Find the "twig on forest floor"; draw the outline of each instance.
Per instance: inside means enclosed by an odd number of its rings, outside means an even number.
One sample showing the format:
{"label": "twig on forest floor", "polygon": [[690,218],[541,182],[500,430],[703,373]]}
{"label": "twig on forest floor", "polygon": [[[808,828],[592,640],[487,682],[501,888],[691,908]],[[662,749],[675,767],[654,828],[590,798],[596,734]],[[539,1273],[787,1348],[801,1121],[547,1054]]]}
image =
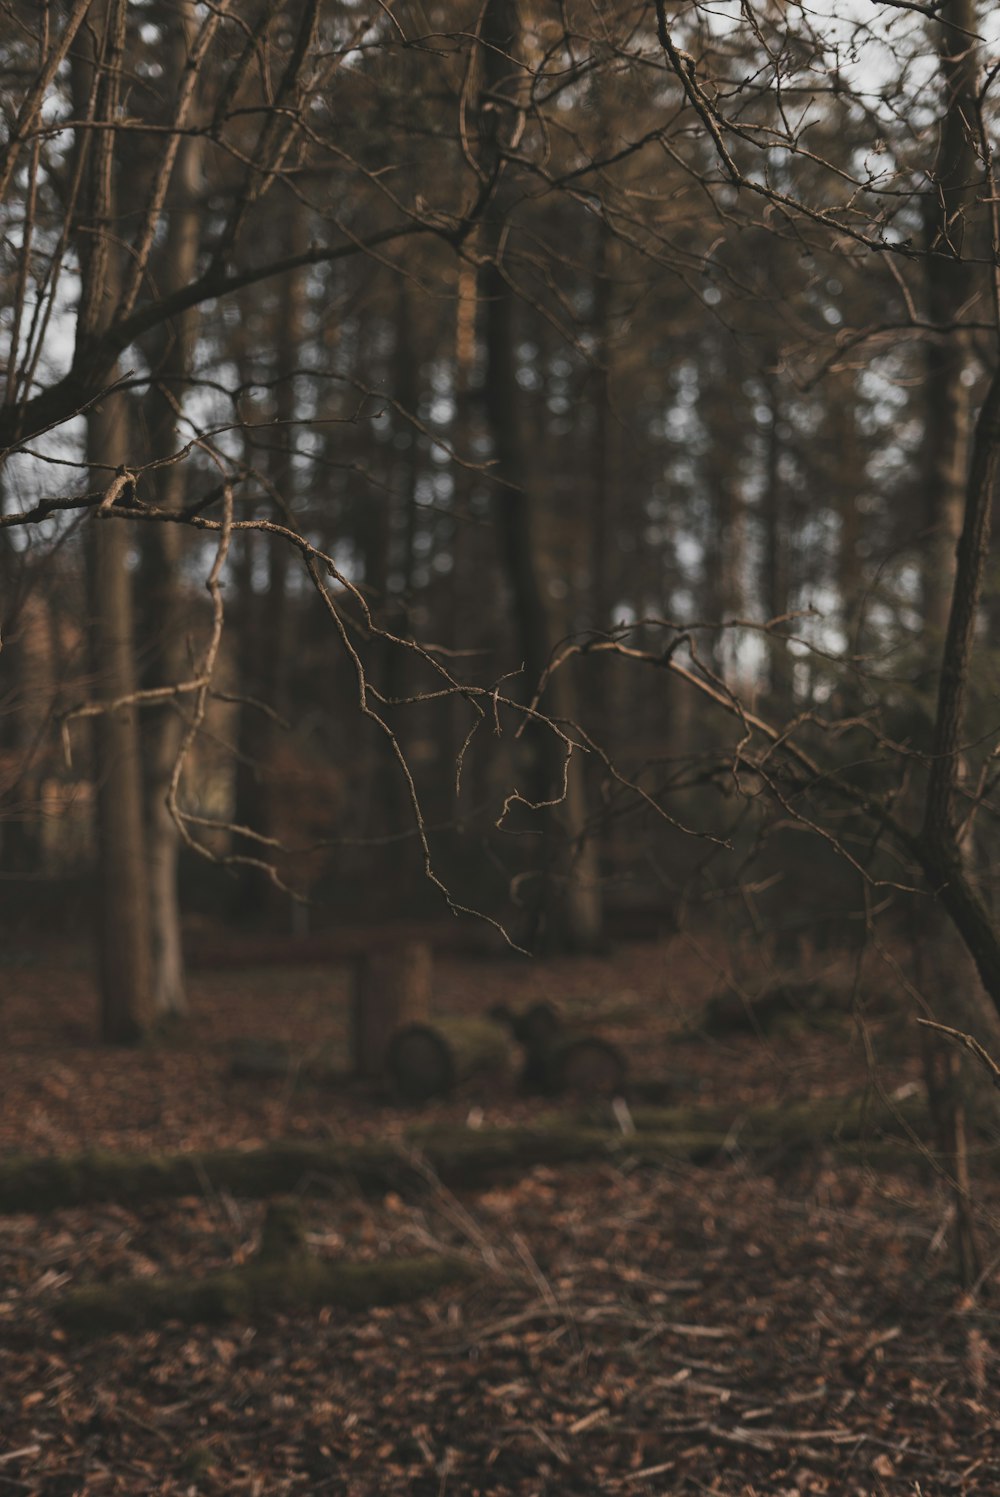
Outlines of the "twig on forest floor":
{"label": "twig on forest floor", "polygon": [[669,1461],[652,1466],[643,1468],[629,1474],[623,1478],[624,1483],[629,1484],[656,1476],[664,1474],[674,1469],[676,1465],[676,1461]]}
{"label": "twig on forest floor", "polygon": [[528,1272],[538,1288],[544,1302],[554,1314],[565,1315],[564,1310],[549,1281],[539,1266],[522,1234],[515,1232],[511,1236],[511,1241]]}
{"label": "twig on forest floor", "polygon": [[38,1444],[33,1444],[0,1454],[0,1464],[6,1464],[10,1462],[39,1454],[42,1447]]}
{"label": "twig on forest floor", "polygon": [[[503,1268],[500,1257],[488,1237],[471,1214],[452,1191],[445,1186],[437,1173],[423,1155],[415,1148],[404,1152],[407,1163],[420,1174],[431,1189],[443,1216],[477,1251],[488,1268],[494,1272],[501,1272]],[[421,1233],[431,1242],[433,1236],[424,1228],[418,1227],[413,1213],[411,1213],[411,1229]]]}
{"label": "twig on forest floor", "polygon": [[607,1405],[602,1404],[587,1414],[579,1418],[567,1427],[567,1433],[574,1436],[578,1435],[609,1417],[611,1412]]}
{"label": "twig on forest floor", "polygon": [[707,1420],[687,1420],[661,1426],[660,1433],[663,1438],[697,1435],[705,1435],[725,1443],[769,1453],[775,1451],[782,1444],[807,1445],[811,1441],[844,1445],[859,1441],[858,1432],[845,1429],[828,1428],[797,1430],[779,1427],[769,1427],[759,1430],[749,1429],[739,1423],[728,1427]]}
{"label": "twig on forest floor", "polygon": [[538,1424],[533,1422],[528,1427],[536,1437],[552,1454],[561,1465],[567,1466],[571,1464],[571,1458],[561,1443],[552,1437]]}

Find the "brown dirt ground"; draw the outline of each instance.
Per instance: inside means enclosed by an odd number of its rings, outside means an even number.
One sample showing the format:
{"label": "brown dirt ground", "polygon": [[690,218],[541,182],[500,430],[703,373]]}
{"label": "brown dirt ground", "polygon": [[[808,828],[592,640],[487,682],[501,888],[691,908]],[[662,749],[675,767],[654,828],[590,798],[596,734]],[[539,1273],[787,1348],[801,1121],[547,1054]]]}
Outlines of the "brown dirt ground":
{"label": "brown dirt ground", "polygon": [[[476,1284],[411,1306],[367,1313],[283,1315],[259,1326],[183,1327],[75,1344],[57,1328],[52,1305],[70,1285],[128,1275],[203,1270],[245,1260],[255,1249],[264,1207],[214,1192],[130,1211],[111,1205],[0,1219],[0,1494],[396,1494],[740,1494],[744,1495],[1000,1493],[1000,1422],[994,1390],[999,1337],[990,1270],[973,1294],[955,1288],[947,1185],[914,1161],[888,1173],[817,1150],[792,1164],[752,1160],[739,1150],[739,1117],[750,1103],[852,1093],[873,1079],[890,1092],[919,1076],[907,1028],[884,1011],[867,1026],[711,1041],[696,1034],[705,1003],[721,981],[712,953],[679,938],[590,960],[440,959],[434,992],[442,1013],[549,999],[593,1021],[628,1053],[633,1075],[679,1101],[732,1108],[732,1147],[712,1167],[540,1169],[479,1191],[368,1201],[339,1185],[304,1206],[315,1251],[359,1260],[440,1248],[465,1255],[482,1269]],[[229,1047],[242,1037],[275,1038],[311,1054],[343,1055],[348,995],[344,968],[263,966],[194,972],[191,1025],[155,1047],[115,1052],[95,1044],[93,983],[85,965],[57,959],[5,971],[0,1138],[5,1154],[248,1146],[285,1136],[342,1140],[400,1136],[417,1121],[499,1126],[553,1112],[553,1102],[520,1097],[512,1087],[470,1088],[432,1109],[397,1109],[370,1091],[229,1079]],[[1000,1194],[977,1159],[977,1196],[984,1246],[995,1254]]]}

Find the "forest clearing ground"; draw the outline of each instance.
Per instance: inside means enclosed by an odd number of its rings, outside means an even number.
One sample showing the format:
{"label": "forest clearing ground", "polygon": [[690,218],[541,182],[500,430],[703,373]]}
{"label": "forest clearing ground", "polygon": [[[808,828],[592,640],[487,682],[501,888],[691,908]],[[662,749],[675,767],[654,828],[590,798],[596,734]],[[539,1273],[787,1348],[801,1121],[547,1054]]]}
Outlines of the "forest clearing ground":
{"label": "forest clearing ground", "polygon": [[[0,1219],[0,1493],[414,1493],[851,1493],[994,1493],[1000,1489],[1000,1425],[993,1393],[999,1337],[987,1294],[959,1298],[953,1278],[945,1187],[915,1163],[888,1174],[821,1150],[768,1170],[739,1150],[738,1116],[750,1104],[858,1092],[869,1077],[865,1049],[854,1030],[678,1043],[678,1030],[695,1026],[717,976],[680,940],[623,949],[610,958],[532,963],[441,958],[435,997],[442,1013],[545,999],[597,1015],[642,1080],[666,1080],[679,1102],[733,1109],[732,1152],[711,1167],[539,1169],[480,1191],[368,1200],[341,1185],[305,1203],[311,1245],[319,1254],[363,1260],[438,1249],[465,1254],[483,1270],[476,1284],[409,1306],[364,1313],[283,1315],[259,1326],[180,1327],[77,1344],[57,1329],[51,1307],[62,1289],[87,1280],[211,1270],[247,1260],[255,1249],[264,1207],[214,1192],[129,1210],[111,1204]],[[65,962],[8,969],[4,1009],[7,1044],[0,1058],[0,1140],[5,1153],[213,1149],[291,1137],[344,1140],[400,1137],[417,1123],[464,1124],[475,1107],[490,1128],[553,1114],[553,1104],[496,1088],[417,1110],[388,1107],[370,1092],[228,1078],[229,1044],[249,1036],[342,1053],[347,1009],[345,969],[259,967],[194,973],[192,1024],[156,1048],[113,1052],[92,1041],[95,1002],[89,972]],[[883,1016],[872,1028],[881,1085],[890,1093],[917,1077],[911,1041]],[[988,1249],[995,1244],[1000,1191],[978,1179]]]}

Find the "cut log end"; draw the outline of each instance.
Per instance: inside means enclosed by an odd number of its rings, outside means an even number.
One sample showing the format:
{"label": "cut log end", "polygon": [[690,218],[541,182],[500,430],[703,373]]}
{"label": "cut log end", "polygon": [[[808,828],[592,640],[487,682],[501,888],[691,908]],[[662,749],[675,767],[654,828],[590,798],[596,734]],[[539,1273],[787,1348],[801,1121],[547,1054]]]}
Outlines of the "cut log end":
{"label": "cut log end", "polygon": [[456,1081],[455,1065],[448,1044],[436,1030],[428,1025],[414,1024],[399,1031],[390,1042],[387,1057],[387,1069],[394,1091],[402,1100],[421,1101],[446,1094],[452,1090]]}
{"label": "cut log end", "polygon": [[567,1093],[582,1097],[614,1097],[623,1093],[626,1085],[627,1068],[622,1054],[615,1046],[597,1036],[581,1036],[558,1040],[543,1052],[541,1074],[544,1090],[557,1094]]}
{"label": "cut log end", "polygon": [[450,1093],[458,1084],[476,1074],[499,1074],[508,1068],[509,1046],[503,1027],[487,1019],[445,1019],[432,1024],[412,1024],[398,1031],[393,1037],[387,1053],[386,1068],[394,1091],[402,1101],[420,1102]]}

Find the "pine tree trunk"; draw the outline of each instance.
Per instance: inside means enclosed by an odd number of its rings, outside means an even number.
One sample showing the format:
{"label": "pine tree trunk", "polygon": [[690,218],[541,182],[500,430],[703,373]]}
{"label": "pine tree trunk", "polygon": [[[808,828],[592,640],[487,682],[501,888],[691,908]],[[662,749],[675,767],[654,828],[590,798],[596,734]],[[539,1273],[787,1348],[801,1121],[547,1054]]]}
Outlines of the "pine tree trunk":
{"label": "pine tree trunk", "polygon": [[[480,298],[485,311],[485,408],[494,450],[496,480],[495,514],[503,565],[511,597],[527,700],[532,698],[548,665],[555,639],[547,601],[544,559],[537,532],[537,495],[531,493],[522,430],[524,420],[517,378],[516,330],[517,300],[501,265],[508,228],[499,189],[502,179],[501,150],[505,128],[517,129],[518,104],[513,91],[519,42],[517,8],[508,0],[488,0],[482,17],[483,97],[489,96],[489,107],[480,108],[480,135],[486,164],[496,174],[497,188],[484,225],[484,248],[490,257],[481,270]],[[586,787],[582,752],[568,756],[565,742],[545,725],[529,728],[524,737],[534,750],[529,799],[558,802],[541,813],[544,818],[538,934],[546,946],[591,949],[601,942],[602,902],[596,843],[588,828]],[[571,726],[579,717],[575,685],[568,667],[555,673],[540,704],[541,711]],[[506,108],[498,106],[498,96],[510,100]]]}
{"label": "pine tree trunk", "polygon": [[[783,617],[789,610],[788,551],[789,547],[787,501],[781,470],[781,433],[782,407],[776,377],[772,376],[767,382],[770,423],[767,435],[766,474],[764,497],[765,559],[765,608],[770,619]],[[770,698],[774,715],[779,721],[791,712],[793,703],[793,683],[792,660],[783,636],[788,632],[788,625],[781,625],[769,639]]]}
{"label": "pine tree trunk", "polygon": [[[307,286],[306,272],[298,269],[285,275],[273,309],[274,371],[276,385],[273,434],[269,443],[268,467],[278,505],[271,518],[281,525],[293,524],[298,482],[295,460],[296,431],[300,415],[296,372],[301,361]],[[262,597],[255,597],[249,572],[245,577],[244,603],[255,615],[251,628],[256,645],[241,654],[255,681],[244,680],[243,690],[258,697],[282,719],[287,719],[293,701],[289,671],[294,657],[292,632],[294,623],[288,592],[289,547],[280,536],[265,536],[268,584]],[[243,708],[241,746],[248,761],[241,785],[244,799],[239,820],[266,836],[281,837],[274,772],[280,737],[285,731],[280,723],[251,707]],[[240,914],[245,918],[267,917],[278,924],[289,921],[288,897],[264,872],[253,867],[244,870],[240,894]],[[289,255],[302,248],[307,228],[303,208],[290,205],[283,231],[283,248]],[[251,855],[262,857],[260,845],[250,844]]]}

